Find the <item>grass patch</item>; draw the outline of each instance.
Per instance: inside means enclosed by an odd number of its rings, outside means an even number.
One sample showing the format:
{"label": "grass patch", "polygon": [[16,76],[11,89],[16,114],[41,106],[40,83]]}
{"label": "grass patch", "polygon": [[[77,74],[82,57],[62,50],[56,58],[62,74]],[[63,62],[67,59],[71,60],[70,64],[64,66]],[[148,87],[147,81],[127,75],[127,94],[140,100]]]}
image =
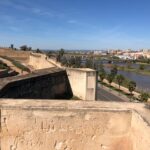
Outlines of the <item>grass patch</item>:
{"label": "grass patch", "polygon": [[74,95],[71,99],[72,100],[82,100],[80,98]]}
{"label": "grass patch", "polygon": [[132,68],[127,68],[123,67],[125,68],[119,67],[118,66],[118,70],[130,72],[133,72],[144,75],[149,75],[150,77],[150,70],[143,70]]}
{"label": "grass patch", "polygon": [[6,70],[11,69],[6,65],[8,64],[3,63],[0,59],[0,69],[8,69]]}

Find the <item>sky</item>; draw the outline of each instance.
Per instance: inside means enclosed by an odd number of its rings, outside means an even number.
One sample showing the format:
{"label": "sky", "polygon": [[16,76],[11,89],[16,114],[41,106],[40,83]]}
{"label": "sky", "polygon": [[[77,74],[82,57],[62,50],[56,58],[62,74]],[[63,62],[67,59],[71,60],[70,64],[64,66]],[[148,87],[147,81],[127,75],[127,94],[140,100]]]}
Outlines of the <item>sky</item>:
{"label": "sky", "polygon": [[33,48],[48,49],[58,49],[62,48],[67,49],[94,49],[92,50],[101,49],[133,49],[150,48],[150,0],[0,0],[0,46],[9,46],[10,44],[14,44],[14,46],[19,47],[23,45],[27,45]]}

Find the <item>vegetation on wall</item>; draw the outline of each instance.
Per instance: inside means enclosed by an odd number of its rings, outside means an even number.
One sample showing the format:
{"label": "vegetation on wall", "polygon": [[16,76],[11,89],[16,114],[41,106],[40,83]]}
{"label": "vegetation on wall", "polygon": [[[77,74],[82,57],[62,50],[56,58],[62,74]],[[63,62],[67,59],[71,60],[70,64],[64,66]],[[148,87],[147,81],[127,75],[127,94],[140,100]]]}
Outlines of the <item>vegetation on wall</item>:
{"label": "vegetation on wall", "polygon": [[30,72],[30,69],[25,66],[19,62],[9,57],[5,56],[1,56],[1,57],[10,61],[10,63],[11,61],[14,66],[15,64],[15,66],[23,71]]}
{"label": "vegetation on wall", "polygon": [[8,64],[3,63],[0,59],[0,69],[11,69],[6,65]]}

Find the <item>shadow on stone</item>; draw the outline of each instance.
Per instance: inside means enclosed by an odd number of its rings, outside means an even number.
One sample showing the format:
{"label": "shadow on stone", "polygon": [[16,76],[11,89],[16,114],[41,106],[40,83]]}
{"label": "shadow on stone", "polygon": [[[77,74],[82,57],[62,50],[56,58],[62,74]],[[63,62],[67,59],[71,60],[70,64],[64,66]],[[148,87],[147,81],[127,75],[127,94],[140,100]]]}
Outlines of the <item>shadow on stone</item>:
{"label": "shadow on stone", "polygon": [[56,68],[49,68],[47,69],[43,69],[39,70],[27,75],[22,76],[18,76],[9,78],[2,79],[0,85],[0,98],[10,98],[21,99],[19,98],[26,99],[71,99],[73,96],[72,90],[70,85],[66,71],[62,69]]}

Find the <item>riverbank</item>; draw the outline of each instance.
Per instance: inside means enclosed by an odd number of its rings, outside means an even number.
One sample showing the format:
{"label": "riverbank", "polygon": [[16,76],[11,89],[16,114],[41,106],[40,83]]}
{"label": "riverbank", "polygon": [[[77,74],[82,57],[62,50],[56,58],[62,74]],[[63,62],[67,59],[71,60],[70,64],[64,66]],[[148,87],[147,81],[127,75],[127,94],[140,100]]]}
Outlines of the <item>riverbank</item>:
{"label": "riverbank", "polygon": [[118,70],[123,71],[132,72],[143,75],[147,75],[150,76],[150,70],[143,70],[132,68],[127,68],[118,66],[118,68],[117,66]]}
{"label": "riverbank", "polygon": [[[103,83],[107,85],[107,87],[108,87],[114,90],[120,91],[120,92],[129,98],[130,98],[130,93],[128,89],[129,88],[123,87],[125,86],[120,86],[120,90],[118,84],[117,84],[113,82],[112,81],[111,88],[109,82],[105,79],[104,79]],[[135,100],[137,99],[138,101],[140,94],[140,93],[134,91],[133,94],[133,98],[134,96]],[[150,102],[150,98],[149,97],[148,102]]]}
{"label": "riverbank", "polygon": [[141,65],[150,66],[150,64],[148,63],[140,62],[136,62],[136,64]]}
{"label": "riverbank", "polygon": [[[119,71],[123,71],[136,73],[137,74],[150,76],[150,70],[142,69],[144,70],[137,68],[132,68],[134,67],[129,68],[125,66],[120,66],[118,65],[116,66]],[[111,69],[115,66],[112,64],[105,64],[104,67]]]}

